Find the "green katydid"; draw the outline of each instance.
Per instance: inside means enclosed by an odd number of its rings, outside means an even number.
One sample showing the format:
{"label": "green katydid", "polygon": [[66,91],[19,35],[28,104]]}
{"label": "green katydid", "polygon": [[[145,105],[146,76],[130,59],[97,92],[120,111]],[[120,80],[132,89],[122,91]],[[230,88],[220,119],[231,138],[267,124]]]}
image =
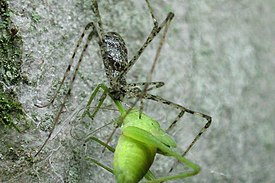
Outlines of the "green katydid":
{"label": "green katydid", "polygon": [[[144,177],[149,180],[146,182],[154,183],[177,179],[181,179],[199,174],[200,167],[194,163],[182,156],[172,149],[176,147],[176,143],[173,138],[168,135],[164,130],[162,130],[158,122],[145,114],[143,112],[140,119],[140,111],[136,109],[132,109],[131,111],[127,111],[123,106],[119,100],[113,100],[121,114],[117,124],[121,124],[122,132],[115,149],[96,138],[92,136],[88,137],[85,141],[91,140],[96,141],[111,151],[114,152],[113,169],[104,165],[92,158],[86,158],[89,160],[114,174],[117,182],[120,183],[137,183]],[[177,175],[170,175],[165,177],[157,178],[149,171],[149,169],[157,152],[166,156],[171,156],[191,169],[190,171],[184,172]],[[123,123],[121,123],[120,119],[123,119]]]}

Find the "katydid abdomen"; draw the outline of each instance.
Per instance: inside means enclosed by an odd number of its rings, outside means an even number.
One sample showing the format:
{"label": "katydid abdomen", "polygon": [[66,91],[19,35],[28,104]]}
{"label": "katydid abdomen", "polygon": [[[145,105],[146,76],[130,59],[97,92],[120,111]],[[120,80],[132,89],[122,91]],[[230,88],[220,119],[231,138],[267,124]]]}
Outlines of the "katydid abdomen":
{"label": "katydid abdomen", "polygon": [[140,181],[145,175],[148,171],[154,160],[154,159],[156,152],[156,147],[149,146],[145,144],[131,138],[121,135],[118,142],[114,155],[114,172],[116,179],[117,183],[136,183]]}

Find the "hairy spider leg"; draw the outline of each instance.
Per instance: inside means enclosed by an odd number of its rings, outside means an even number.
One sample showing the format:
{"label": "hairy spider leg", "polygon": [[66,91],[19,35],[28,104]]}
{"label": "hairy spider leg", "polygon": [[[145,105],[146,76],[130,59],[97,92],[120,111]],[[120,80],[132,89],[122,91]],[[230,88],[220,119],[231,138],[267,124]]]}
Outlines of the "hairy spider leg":
{"label": "hairy spider leg", "polygon": [[[71,70],[73,62],[75,58],[77,52],[80,46],[83,41],[83,39],[86,34],[90,29],[90,28],[94,29],[95,25],[91,22],[92,23],[87,24],[84,29],[82,33],[77,42],[77,44],[75,48],[72,56],[68,65],[61,81],[58,88],[55,92],[53,96],[50,101],[44,104],[33,104],[37,107],[41,108],[46,107],[53,103],[55,100],[61,88],[64,83],[65,79],[68,77],[69,73]],[[86,43],[82,52],[87,49],[88,44]],[[92,38],[91,32],[89,36],[90,37],[87,42],[89,42]],[[81,62],[82,61],[83,53],[78,61],[79,62]],[[75,74],[78,69],[79,68],[75,68],[74,72]],[[81,64],[77,64],[78,66]]]}
{"label": "hairy spider leg", "polygon": [[[66,102],[68,99],[70,95],[76,75],[83,59],[83,57],[86,51],[90,41],[91,41],[94,34],[98,37],[99,37],[99,43],[101,43],[102,33],[102,23],[100,18],[96,18],[99,20],[97,20],[99,25],[99,30],[97,30],[93,22],[88,23],[85,27],[79,39],[78,38],[77,44],[73,52],[73,54],[68,65],[61,81],[58,88],[49,102],[44,104],[35,104],[35,106],[41,108],[46,107],[53,103],[55,100],[60,90],[63,85],[65,80],[68,76],[72,66],[74,59],[79,48],[82,42],[84,37],[90,29],[92,29],[88,36],[87,40],[81,52],[80,58],[77,62],[76,66],[73,73],[73,76],[69,82],[69,88],[67,92],[53,121],[53,125],[51,130],[47,138],[40,148],[36,153],[34,156],[35,157],[40,153],[46,144],[49,140],[58,122]],[[96,17],[99,17],[99,12],[94,11],[96,15]],[[92,5],[97,6],[96,0],[95,2],[94,0]],[[100,33],[97,32],[99,31]]]}
{"label": "hairy spider leg", "polygon": [[[170,23],[170,21],[168,21],[164,29],[164,32],[161,39],[154,58],[153,63],[146,80],[147,84],[146,83],[142,91],[142,95],[146,94],[146,92],[150,91],[150,89],[148,83],[150,83],[152,80],[153,73],[157,64],[157,62],[159,59],[162,47],[163,47],[166,37]],[[136,99],[139,100],[140,100],[140,116],[138,117],[142,117],[141,116],[143,109],[144,104],[142,98],[143,97],[140,97]],[[153,20],[155,20],[153,13],[151,13]],[[152,11],[152,8],[149,10]],[[150,3],[148,6],[150,7]],[[163,84],[164,86],[164,83]]]}
{"label": "hairy spider leg", "polygon": [[[161,97],[150,94],[147,93],[142,96],[140,96],[144,99],[152,100],[156,102],[162,103],[166,105],[170,106],[179,110],[181,110],[180,111],[176,118],[170,125],[167,129],[166,131],[168,131],[174,127],[175,125],[180,119],[184,114],[185,112],[194,115],[196,115],[205,119],[206,121],[206,123],[201,129],[190,144],[187,148],[182,154],[184,157],[193,146],[196,142],[201,136],[209,127],[211,125],[212,119],[211,117],[207,115],[200,112],[195,111],[191,110],[173,102],[167,100]],[[174,166],[168,171],[170,172],[172,171]],[[176,162],[175,165],[177,164]]]}
{"label": "hairy spider leg", "polygon": [[69,84],[69,88],[67,92],[64,97],[64,98],[56,115],[53,121],[53,125],[49,134],[47,138],[43,144],[34,156],[36,157],[42,150],[50,138],[59,120],[60,116],[70,95],[76,75],[80,66],[81,62],[82,62],[85,51],[86,51],[90,41],[91,41],[94,34],[97,33],[97,32],[93,23],[88,23],[90,24],[87,24],[78,41],[76,47],[72,56],[69,64],[65,72],[61,82],[58,88],[53,97],[49,103],[41,106],[37,105],[35,106],[43,107],[47,106],[52,103],[55,99],[60,89],[64,82],[64,81],[68,75],[70,70],[77,51],[84,37],[86,32],[91,28],[92,28],[92,30],[89,34],[86,42],[84,46],[79,59],[76,65],[75,69],[73,73],[73,77],[70,79]]}

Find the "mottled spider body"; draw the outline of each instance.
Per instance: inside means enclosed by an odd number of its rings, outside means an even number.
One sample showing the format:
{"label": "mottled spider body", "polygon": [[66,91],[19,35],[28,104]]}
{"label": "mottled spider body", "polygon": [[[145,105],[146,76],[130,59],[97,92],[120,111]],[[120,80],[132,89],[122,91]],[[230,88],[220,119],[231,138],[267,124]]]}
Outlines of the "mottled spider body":
{"label": "mottled spider body", "polygon": [[100,45],[101,49],[101,53],[105,69],[105,72],[109,80],[110,88],[110,93],[114,99],[122,101],[126,93],[126,91],[124,88],[127,84],[126,80],[126,76],[119,77],[121,73],[128,65],[128,57],[126,45],[123,39],[118,33],[114,32],[109,32],[103,36],[102,41],[102,45]]}

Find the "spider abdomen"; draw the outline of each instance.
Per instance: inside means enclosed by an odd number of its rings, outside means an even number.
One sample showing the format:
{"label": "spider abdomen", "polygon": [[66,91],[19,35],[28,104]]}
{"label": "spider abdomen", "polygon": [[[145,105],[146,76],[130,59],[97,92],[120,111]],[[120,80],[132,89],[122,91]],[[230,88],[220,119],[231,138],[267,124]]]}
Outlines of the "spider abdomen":
{"label": "spider abdomen", "polygon": [[117,33],[113,32],[109,32],[103,36],[102,43],[102,47],[105,49],[102,49],[102,55],[104,64],[106,68],[106,69],[110,69],[111,72],[118,71],[118,72],[124,70],[128,63],[127,53],[127,49],[124,41],[121,36]]}

